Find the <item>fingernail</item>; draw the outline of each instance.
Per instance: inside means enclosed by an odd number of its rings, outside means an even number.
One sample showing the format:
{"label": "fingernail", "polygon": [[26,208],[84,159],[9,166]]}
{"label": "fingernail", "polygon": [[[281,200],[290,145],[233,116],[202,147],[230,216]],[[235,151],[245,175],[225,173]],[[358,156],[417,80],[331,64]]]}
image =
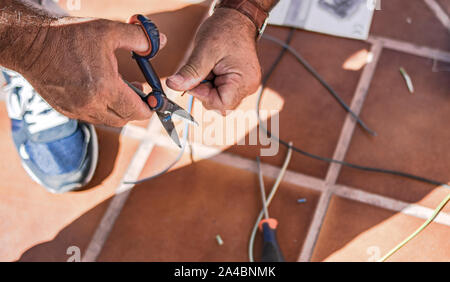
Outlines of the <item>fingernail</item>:
{"label": "fingernail", "polygon": [[160,34],[160,43],[161,45],[165,45],[167,42],[167,36],[163,34]]}
{"label": "fingernail", "polygon": [[182,84],[184,80],[182,76],[178,74],[174,75],[168,78],[168,80],[177,85],[178,85]]}

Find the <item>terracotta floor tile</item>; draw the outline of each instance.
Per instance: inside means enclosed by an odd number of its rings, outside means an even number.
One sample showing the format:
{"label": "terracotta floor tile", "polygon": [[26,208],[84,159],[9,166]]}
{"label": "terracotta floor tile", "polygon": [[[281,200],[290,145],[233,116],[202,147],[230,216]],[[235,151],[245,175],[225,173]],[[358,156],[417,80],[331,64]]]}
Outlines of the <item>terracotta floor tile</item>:
{"label": "terracotta floor tile", "polygon": [[[262,100],[266,108],[270,109],[271,103],[265,100],[277,95],[282,99],[279,131],[282,138],[287,141],[293,141],[295,145],[309,152],[328,157],[332,157],[346,113],[331,96],[291,55],[287,53],[269,81],[267,93]],[[343,70],[343,65],[350,57],[364,49],[368,50],[369,46],[362,42],[326,36],[304,31],[296,31],[291,45],[306,59],[343,98],[346,102],[350,103],[360,75],[360,71]],[[296,154],[291,161],[290,169],[318,177],[324,178],[329,164],[306,158]],[[279,47],[273,43],[261,39],[259,51],[263,70],[267,71],[280,51]],[[258,154],[260,147],[256,146],[234,146],[229,151],[246,157],[253,158]],[[263,161],[276,165],[282,165],[286,151],[284,148],[280,148],[279,154],[275,157],[263,158]],[[283,40],[287,37],[288,28],[270,27],[267,33]],[[249,108],[254,111],[256,102]]]}
{"label": "terracotta floor tile", "polygon": [[[256,174],[228,167],[206,160],[173,171],[159,178],[134,188],[106,243],[98,261],[246,261],[249,235],[260,206]],[[270,209],[271,215],[279,219],[279,240],[287,260],[292,261],[297,259],[318,199],[318,193],[290,185],[283,184]],[[225,244],[219,247],[215,238],[219,233]],[[257,239],[256,257],[259,257],[261,241]],[[297,204],[297,198],[307,198],[307,204]],[[272,184],[271,180],[266,182],[267,187]]]}
{"label": "terracotta floor tile", "polygon": [[[441,202],[445,199],[448,194],[450,189],[443,187],[439,187],[437,188],[436,188],[425,196],[420,200],[416,203],[418,204],[431,209],[436,209]],[[448,213],[450,213],[450,205],[448,204],[447,204],[442,211]]]}
{"label": "terracotta floor tile", "polygon": [[450,35],[445,28],[425,3],[420,0],[408,1],[415,3],[407,4],[402,0],[381,1],[382,11],[375,11],[370,35],[377,35],[405,41],[434,48],[445,50],[450,50]]}
{"label": "terracotta floor tile", "polygon": [[2,160],[0,162],[0,177],[2,181],[0,188],[0,261],[20,260],[29,261],[65,261],[69,257],[66,253],[67,248],[71,246],[77,246],[83,251],[90,239],[101,217],[106,206],[104,201],[110,197],[119,183],[127,166],[137,147],[138,142],[130,139],[120,138],[117,134],[97,129],[100,149],[99,162],[95,176],[87,190],[61,195],[55,195],[51,194],[30,179],[21,166],[19,157],[13,145],[9,130],[10,124],[6,114],[5,106],[3,103],[0,107],[0,136]]}
{"label": "terracotta floor tile", "polygon": [[[163,147],[155,146],[152,151],[140,175],[140,179],[150,177],[161,172],[174,162],[173,161],[178,157],[179,151],[173,150]],[[189,153],[185,152],[183,156],[170,170],[171,171],[179,169],[191,164],[191,159]]]}
{"label": "terracotta floor tile", "polygon": [[[372,261],[379,259],[423,224],[424,220],[371,206],[338,197],[333,197],[328,210],[313,256],[313,261]],[[389,261],[450,261],[450,244],[448,240],[450,233],[450,227],[432,222],[426,229],[399,251],[391,257]]]}
{"label": "terracotta floor tile", "polygon": [[149,120],[143,120],[139,121],[133,121],[129,122],[130,125],[139,126],[137,127],[147,128],[148,124],[149,124]]}
{"label": "terracotta floor tile", "polygon": [[[379,133],[377,137],[370,137],[356,130],[347,154],[346,161],[368,166],[404,171],[444,182],[450,181],[448,169],[450,165],[450,132],[446,128],[448,123],[450,81],[446,72],[431,72],[431,60],[399,53],[394,51],[384,50],[362,111],[362,118]],[[347,168],[343,168],[338,182],[369,191],[409,202],[417,202],[434,190],[434,186],[396,176],[365,172]],[[404,67],[411,77],[415,88],[415,94],[410,94],[402,77],[399,72],[399,67]],[[437,203],[435,199],[432,208]]]}
{"label": "terracotta floor tile", "polygon": [[[181,9],[193,5],[192,1],[174,0],[165,1],[155,0],[105,0],[87,1],[80,6],[80,9],[68,9],[72,1],[63,0],[59,0],[60,6],[70,13],[71,15],[87,17],[99,17],[124,21],[128,19],[130,15],[139,13],[142,14],[159,13]],[[202,1],[204,2],[196,1],[200,3],[198,5],[206,7],[210,1]]]}
{"label": "terracotta floor tile", "polygon": [[[100,256],[99,261],[246,261],[248,238],[260,205],[256,175],[205,160],[191,164],[187,153],[178,165],[168,174],[134,188],[108,239]],[[98,130],[101,147],[99,168],[89,190],[63,195],[50,195],[31,181],[23,171],[9,136],[9,124],[3,105],[0,109],[0,140],[3,159],[0,163],[3,183],[0,188],[0,231],[0,260],[48,261],[65,261],[70,256],[65,253],[68,247],[77,246],[84,251],[138,145],[137,141],[127,139],[105,130]],[[446,72],[430,72],[433,61],[384,50],[362,114],[362,119],[380,135],[373,139],[357,128],[346,161],[401,170],[448,181],[449,132],[445,131],[449,104],[448,95],[450,87]],[[280,112],[280,136],[307,151],[323,156],[332,157],[346,113],[324,89],[287,53],[271,79],[261,107]],[[375,255],[381,256],[422,224],[423,220],[335,197],[331,202],[312,260],[342,261],[346,260],[367,261]],[[196,30],[207,10],[204,4],[191,6],[183,1],[84,1],[81,10],[73,13],[79,16],[94,16],[122,20],[135,13],[146,13],[170,39],[167,46],[153,62],[161,77],[172,75],[184,57]],[[348,61],[367,51],[371,47],[363,42],[326,36],[303,31],[296,31],[292,44],[343,97],[346,102],[350,102],[361,72],[344,69]],[[425,4],[406,5],[398,0],[382,2],[382,11],[376,12],[371,33],[450,51],[449,35]],[[316,192],[283,183],[270,211],[279,221],[279,240],[288,262],[297,260],[319,196]],[[339,183],[358,187],[367,191],[434,208],[449,191],[440,189],[400,178],[366,173],[343,168]],[[450,261],[449,227],[434,223],[391,260]],[[158,172],[177,156],[177,152],[156,146],[142,171],[141,178]],[[319,177],[325,177],[328,164],[294,155],[289,169]],[[128,51],[119,51],[118,55],[121,74],[130,81],[144,81]],[[267,71],[281,48],[263,39],[258,47],[263,70]],[[229,151],[251,159],[259,154],[260,146],[231,146]],[[416,88],[416,94],[409,94],[398,70],[401,65],[409,72]],[[195,104],[194,115],[204,131],[211,124],[204,120],[205,115],[200,104]],[[282,147],[277,156],[264,158],[264,162],[281,166],[286,152]],[[287,36],[288,28],[269,27],[267,33],[282,39]],[[239,110],[254,111],[256,99],[254,95],[245,99]],[[170,93],[181,106],[186,104],[187,96],[179,97],[179,93]],[[261,237],[257,236],[256,258],[260,256]],[[221,234],[225,244],[219,247],[214,237]],[[255,129],[256,124],[252,122],[250,127],[239,139]],[[297,198],[307,198],[307,204],[297,204]],[[224,150],[233,144],[214,144]],[[148,120],[132,124],[145,127]],[[266,179],[267,188],[273,183]]]}
{"label": "terracotta floor tile", "polygon": [[450,1],[448,0],[437,0],[436,2],[440,3],[439,4],[445,12],[449,15],[450,15]]}

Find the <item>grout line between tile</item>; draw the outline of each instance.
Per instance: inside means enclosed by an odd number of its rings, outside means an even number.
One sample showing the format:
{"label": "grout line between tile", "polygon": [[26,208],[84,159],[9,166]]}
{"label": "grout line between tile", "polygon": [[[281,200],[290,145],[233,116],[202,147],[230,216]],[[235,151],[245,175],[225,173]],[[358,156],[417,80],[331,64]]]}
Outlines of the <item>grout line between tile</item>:
{"label": "grout line between tile", "polygon": [[429,7],[436,16],[438,19],[449,32],[450,30],[450,20],[448,15],[447,14],[438,3],[434,0],[424,0],[425,4]]}
{"label": "grout line between tile", "polygon": [[[408,215],[423,219],[428,219],[431,214],[434,210],[417,204],[412,204],[368,192],[355,187],[350,187],[345,185],[335,184],[333,189],[326,190],[326,186],[324,180],[293,171],[287,170],[283,182],[320,192],[333,191],[333,194],[343,198],[359,202],[389,210],[399,212]],[[257,165],[255,161],[230,153],[222,153],[210,159],[211,160],[220,164],[248,171],[257,174]],[[280,168],[268,164],[262,163],[262,169],[265,177],[275,179],[278,175]],[[435,222],[445,225],[450,226],[450,214],[443,212],[436,218]]]}
{"label": "grout line between tile", "polygon": [[308,232],[303,245],[301,251],[297,260],[299,262],[307,262],[311,259],[314,249],[316,245],[319,234],[324,221],[325,216],[327,212],[333,193],[329,186],[325,184],[325,191],[321,195],[308,230]]}
{"label": "grout line between tile", "polygon": [[[383,47],[382,44],[377,42],[371,47],[371,53],[373,56],[373,60],[365,66],[359,81],[350,107],[355,114],[359,116],[365,99],[368,93],[370,85],[376,69],[377,64],[382,52]],[[357,124],[355,119],[351,115],[347,115],[333,157],[333,159],[342,161],[344,159],[352,139],[353,134]],[[327,184],[332,185],[336,183],[342,164],[332,163],[329,167],[325,181]]]}
{"label": "grout line between tile", "polygon": [[409,54],[427,58],[449,63],[450,61],[450,52],[445,51],[424,46],[419,46],[412,43],[397,40],[379,36],[375,36],[371,35],[367,41],[372,44],[379,42],[383,43],[383,47],[389,49]]}
{"label": "grout line between tile", "polygon": [[[342,165],[333,162],[329,167],[325,181],[325,190],[322,194],[315,212],[303,246],[298,259],[299,262],[303,262],[310,261],[319,236],[320,231],[328,209],[334,190],[334,185],[336,182]],[[383,48],[382,44],[379,42],[375,42],[370,49],[373,56],[372,61],[365,66],[353,97],[350,109],[357,115],[359,115],[368,92],[370,84],[376,69],[377,64]],[[348,149],[355,129],[357,124],[355,119],[351,116],[348,113],[332,159],[343,161]]]}
{"label": "grout line between tile", "polygon": [[[401,213],[419,218],[426,220],[430,218],[435,210],[415,204],[409,204],[408,206],[401,210]],[[450,226],[450,214],[444,212],[440,212],[439,215],[432,221],[443,225]]]}
{"label": "grout line between tile", "polygon": [[[117,188],[114,195],[109,204],[108,207],[95,231],[93,236],[83,256],[82,261],[85,262],[92,262],[96,261],[113,227],[115,222],[123,208],[134,185],[126,184],[123,183],[124,180],[131,181],[137,180],[150,154],[154,147],[154,143],[150,140],[144,139],[139,146],[134,155],[130,163],[128,168],[123,177],[121,183]],[[156,115],[152,117],[147,131],[155,130],[155,124],[157,124]]]}
{"label": "grout line between tile", "polygon": [[[346,185],[334,185],[334,194],[343,198],[360,202],[370,205],[379,207],[385,209],[400,212],[403,214],[412,216],[423,219],[427,219],[434,213],[434,209],[429,208],[416,204],[411,204],[383,196],[364,191],[357,188],[345,186]],[[443,212],[441,212],[438,217],[433,221],[450,227],[450,214]]]}
{"label": "grout line between tile", "polygon": [[[252,160],[239,156],[229,153],[222,153],[209,159],[217,163],[244,170],[254,173],[258,173],[256,160]],[[287,170],[285,175],[282,181],[288,183],[298,186],[321,192],[325,191],[325,182],[321,179],[299,173]],[[262,163],[261,166],[264,176],[269,178],[276,179],[280,171],[280,168],[266,163]]]}

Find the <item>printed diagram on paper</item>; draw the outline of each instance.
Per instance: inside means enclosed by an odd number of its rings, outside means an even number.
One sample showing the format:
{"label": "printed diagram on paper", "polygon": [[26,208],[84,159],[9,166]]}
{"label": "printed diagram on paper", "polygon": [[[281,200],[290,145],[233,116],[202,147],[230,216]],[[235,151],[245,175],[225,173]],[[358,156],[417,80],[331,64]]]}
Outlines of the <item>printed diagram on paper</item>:
{"label": "printed diagram on paper", "polygon": [[317,32],[343,37],[365,40],[368,38],[369,32],[374,10],[367,0],[281,0],[271,13],[269,20],[269,24],[295,27]]}

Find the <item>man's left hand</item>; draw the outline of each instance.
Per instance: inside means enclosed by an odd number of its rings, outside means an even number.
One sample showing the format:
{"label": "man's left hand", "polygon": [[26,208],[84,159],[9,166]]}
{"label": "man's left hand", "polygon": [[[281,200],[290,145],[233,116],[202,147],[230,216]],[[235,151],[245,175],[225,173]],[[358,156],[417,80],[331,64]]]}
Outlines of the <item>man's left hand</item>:
{"label": "man's left hand", "polygon": [[[171,89],[179,91],[187,91],[201,101],[206,109],[217,110],[225,116],[228,110],[234,110],[245,97],[255,92],[259,86],[261,78],[261,70],[256,49],[256,27],[250,19],[236,10],[224,8],[218,8],[213,15],[204,22],[197,33],[194,45],[194,49],[188,61],[178,72],[167,80],[167,84]],[[212,81],[207,83],[200,83],[206,79]]]}

